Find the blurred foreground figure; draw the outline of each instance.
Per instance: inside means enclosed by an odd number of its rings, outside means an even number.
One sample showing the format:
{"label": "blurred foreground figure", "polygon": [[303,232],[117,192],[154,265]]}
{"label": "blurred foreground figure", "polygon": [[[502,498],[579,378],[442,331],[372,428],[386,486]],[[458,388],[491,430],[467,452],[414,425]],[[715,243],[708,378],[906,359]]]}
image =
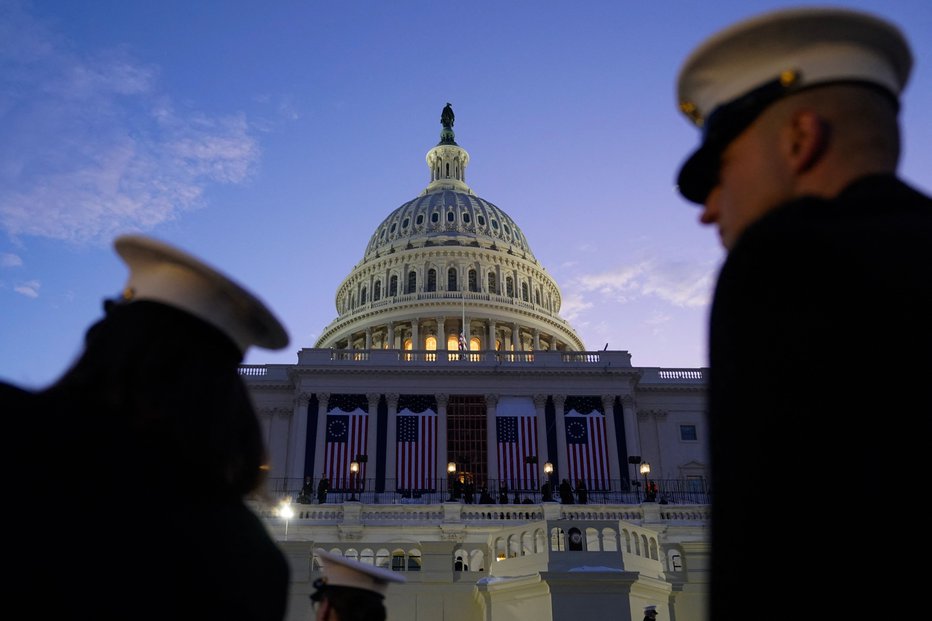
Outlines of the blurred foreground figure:
{"label": "blurred foreground figure", "polygon": [[208,619],[281,620],[285,613],[289,574],[287,561],[243,499],[262,490],[267,463],[262,433],[238,369],[249,346],[282,349],[289,341],[283,326],[257,298],[219,272],[175,248],[139,235],[117,238],[115,248],[131,272],[121,298],[105,302],[105,316],[87,330],[84,350],[75,364],[51,387],[33,394],[7,385],[0,387],[0,409],[14,417],[20,458],[13,473],[16,507],[14,552],[15,596],[27,618],[115,619]]}
{"label": "blurred foreground figure", "polygon": [[[827,579],[846,585],[820,612],[831,618],[879,618],[888,615],[889,593],[901,590],[915,563],[914,516],[905,508],[928,488],[924,455],[932,398],[932,201],[898,178],[900,97],[912,67],[911,49],[898,28],[872,15],[834,8],[802,8],[771,13],[734,25],[705,42],[685,61],[678,78],[679,107],[702,132],[702,143],[679,170],[678,187],[684,198],[703,206],[700,222],[716,226],[728,254],[718,278],[711,315],[709,405],[712,478],[711,620],[794,618],[816,597],[824,602]],[[753,595],[754,610],[734,605],[736,594]]]}
{"label": "blurred foreground figure", "polygon": [[316,580],[314,584],[315,590],[310,597],[315,613],[315,621],[383,621],[388,617],[383,600],[389,584],[406,582],[405,577],[399,573],[346,558],[319,548],[315,553],[320,560],[324,577]]}

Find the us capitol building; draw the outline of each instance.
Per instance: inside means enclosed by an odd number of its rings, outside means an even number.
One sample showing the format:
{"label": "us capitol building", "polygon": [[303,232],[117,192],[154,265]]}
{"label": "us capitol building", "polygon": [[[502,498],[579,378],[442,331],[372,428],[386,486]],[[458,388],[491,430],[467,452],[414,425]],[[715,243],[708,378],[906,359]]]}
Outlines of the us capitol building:
{"label": "us capitol building", "polygon": [[362,256],[336,291],[336,317],[312,347],[299,350],[297,364],[242,365],[241,369],[263,426],[270,452],[269,500],[254,504],[292,564],[290,621],[311,619],[308,596],[320,569],[314,551],[321,548],[404,573],[408,582],[390,587],[386,602],[391,620],[500,621],[605,618],[640,621],[645,606],[657,605],[659,621],[704,621],[709,546],[708,461],[704,369],[635,368],[627,351],[588,351],[573,327],[560,317],[561,289],[535,257],[518,224],[498,206],[476,195],[465,180],[470,155],[455,141],[453,108],[442,110],[440,142],[426,153],[430,181],[422,192],[393,211],[375,227]]}

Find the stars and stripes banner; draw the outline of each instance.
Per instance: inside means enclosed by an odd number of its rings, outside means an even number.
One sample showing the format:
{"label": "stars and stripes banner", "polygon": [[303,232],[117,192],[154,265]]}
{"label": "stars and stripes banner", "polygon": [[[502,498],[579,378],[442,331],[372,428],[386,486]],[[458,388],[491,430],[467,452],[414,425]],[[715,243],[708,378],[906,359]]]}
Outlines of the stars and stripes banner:
{"label": "stars and stripes banner", "polygon": [[437,414],[431,408],[417,413],[407,409],[398,412],[397,420],[396,469],[398,490],[432,490],[436,487],[434,482],[437,459],[437,444],[436,440],[437,424]]}
{"label": "stars and stripes banner", "polygon": [[539,477],[538,470],[541,466],[537,463],[528,463],[528,457],[536,457],[538,441],[536,412],[531,399],[502,397],[497,405],[496,416],[497,454],[499,479],[507,485],[509,490],[537,490]]}
{"label": "stars and stripes banner", "polygon": [[[367,433],[369,416],[362,408],[351,412],[345,412],[340,409],[333,409],[326,416],[326,438],[324,472],[329,480],[331,490],[345,490],[350,488],[350,463],[359,455],[367,455]],[[357,475],[357,481],[365,481],[367,463],[360,463],[360,469]]]}
{"label": "stars and stripes banner", "polygon": [[575,488],[579,480],[583,480],[589,490],[601,490],[608,489],[609,479],[607,458],[608,454],[605,421],[605,416],[596,409],[586,414],[581,414],[575,410],[571,410],[565,414],[565,423],[567,450],[567,471],[571,485]]}
{"label": "stars and stripes banner", "polygon": [[467,351],[469,348],[464,333],[461,332],[459,335],[459,350],[463,351]]}

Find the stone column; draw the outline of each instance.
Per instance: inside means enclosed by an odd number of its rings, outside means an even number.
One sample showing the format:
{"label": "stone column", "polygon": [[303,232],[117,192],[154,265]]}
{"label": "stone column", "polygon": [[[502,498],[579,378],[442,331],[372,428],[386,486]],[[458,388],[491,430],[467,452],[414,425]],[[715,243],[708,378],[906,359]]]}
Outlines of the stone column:
{"label": "stone column", "polygon": [[433,467],[435,485],[438,492],[442,489],[448,475],[446,469],[448,461],[447,440],[448,427],[447,424],[447,409],[449,397],[445,394],[435,394],[437,402],[437,423],[436,430],[437,462]]}
{"label": "stone column", "polygon": [[487,466],[489,487],[492,487],[491,482],[499,482],[499,476],[497,458],[497,440],[496,415],[498,398],[498,394],[486,394],[485,399],[487,407]]}
{"label": "stone column", "polygon": [[386,489],[394,490],[397,486],[396,457],[397,419],[397,411],[399,396],[397,393],[386,394],[388,415],[385,453],[386,455]]}
{"label": "stone column", "polygon": [[553,395],[555,410],[555,420],[557,440],[557,449],[559,457],[559,470],[554,472],[554,477],[558,485],[563,478],[567,478],[569,474],[568,463],[568,455],[567,451],[564,409],[566,395]]}
{"label": "stone column", "polygon": [[372,331],[371,327],[367,327],[365,331],[365,350],[372,350]]}
{"label": "stone column", "polygon": [[617,443],[617,439],[613,408],[615,397],[613,394],[602,395],[603,408],[606,419],[606,433],[609,440],[608,445],[608,467],[609,481],[613,480],[620,479],[620,467]]}
{"label": "stone column", "polygon": [[315,478],[320,476],[323,471],[325,457],[324,452],[326,441],[326,416],[330,393],[317,393],[318,405],[317,433],[316,438],[314,466],[314,474]]}
{"label": "stone column", "polygon": [[536,450],[536,454],[538,458],[537,473],[541,483],[546,480],[546,476],[543,472],[543,466],[548,461],[552,461],[548,452],[546,429],[546,412],[545,408],[547,400],[547,394],[535,394],[533,400],[537,419],[536,424],[538,440]]}
{"label": "stone column", "polygon": [[366,464],[361,464],[360,475],[364,481],[370,478],[374,479],[376,471],[376,466],[380,450],[377,439],[377,422],[378,406],[381,394],[377,393],[367,393],[368,407],[368,419],[366,452],[368,459]]}
{"label": "stone column", "polygon": [[420,344],[419,339],[419,318],[411,319],[411,330],[412,350],[417,351],[423,349]]}
{"label": "stone column", "polygon": [[534,328],[533,333],[533,349],[536,351],[540,350],[540,331],[538,328]]}
{"label": "stone column", "polygon": [[523,350],[522,345],[520,339],[520,330],[518,325],[515,321],[512,326],[512,343],[513,351],[517,352]]}
{"label": "stone column", "polygon": [[[623,409],[623,418],[625,430],[626,446],[628,456],[641,456],[641,452],[636,402],[633,396],[629,394],[621,397],[621,401]],[[639,473],[636,466],[633,472],[628,471],[629,481],[639,481]],[[627,469],[632,468],[626,463],[625,468]]]}
{"label": "stone column", "polygon": [[636,402],[633,396],[629,394],[621,397],[623,412],[623,418],[625,427],[626,447],[629,456],[634,455],[641,455],[640,437],[637,420],[637,411]]}
{"label": "stone column", "polygon": [[[447,347],[445,329],[445,316],[439,316],[436,318],[437,326],[437,349],[438,353],[447,351]],[[445,355],[443,359],[447,359]]]}
{"label": "stone column", "polygon": [[308,418],[307,408],[310,397],[308,393],[303,392],[295,397],[293,414],[289,434],[289,444],[286,471],[286,478],[303,481],[305,462]]}
{"label": "stone column", "polygon": [[397,349],[395,342],[394,322],[388,322],[387,331],[388,349]]}
{"label": "stone column", "polygon": [[492,319],[488,319],[488,336],[489,342],[487,348],[489,350],[495,350],[496,346],[496,322]]}

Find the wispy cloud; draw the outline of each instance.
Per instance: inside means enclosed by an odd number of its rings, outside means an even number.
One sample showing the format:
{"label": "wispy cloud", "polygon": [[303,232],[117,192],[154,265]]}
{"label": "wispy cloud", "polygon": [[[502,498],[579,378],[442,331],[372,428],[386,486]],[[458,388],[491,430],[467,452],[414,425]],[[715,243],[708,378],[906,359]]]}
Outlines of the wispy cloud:
{"label": "wispy cloud", "polygon": [[623,304],[642,298],[653,297],[679,307],[702,308],[710,303],[714,274],[710,265],[686,261],[646,260],[611,270],[577,276],[566,283],[563,288],[567,297],[572,300],[591,300],[593,293],[617,304]]}
{"label": "wispy cloud", "polygon": [[23,265],[22,259],[17,255],[10,253],[0,253],[0,267],[19,267]]}
{"label": "wispy cloud", "polygon": [[19,283],[14,286],[14,291],[26,297],[33,298],[37,298],[39,295],[40,282],[36,280],[26,281],[28,282]]}
{"label": "wispy cloud", "polygon": [[109,50],[83,57],[74,53],[41,24],[15,8],[19,4],[3,2],[0,33],[0,180],[0,227],[12,236],[28,235],[79,242],[108,240],[114,232],[131,228],[148,229],[202,205],[205,188],[211,183],[239,183],[248,178],[260,155],[254,131],[243,114],[215,116],[179,108],[159,90],[159,68],[139,62],[123,50]]}

